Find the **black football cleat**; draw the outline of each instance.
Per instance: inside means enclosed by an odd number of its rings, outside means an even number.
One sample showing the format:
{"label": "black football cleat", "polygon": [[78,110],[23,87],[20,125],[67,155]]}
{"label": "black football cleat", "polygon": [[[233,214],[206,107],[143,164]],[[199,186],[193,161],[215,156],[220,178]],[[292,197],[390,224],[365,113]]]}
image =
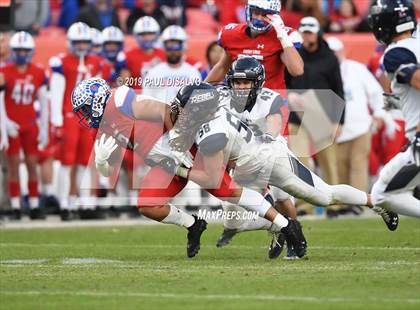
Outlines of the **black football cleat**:
{"label": "black football cleat", "polygon": [[374,211],[382,217],[385,223],[390,231],[394,231],[397,229],[399,222],[399,217],[397,213],[387,210],[378,206],[376,206],[371,209]]}
{"label": "black football cleat", "polygon": [[71,221],[75,218],[74,217],[73,212],[67,209],[61,209],[60,211],[60,215],[61,221],[66,221],[64,222]]}
{"label": "black football cleat", "polygon": [[223,247],[229,244],[233,238],[238,232],[238,230],[236,229],[229,229],[225,228],[223,231],[216,244],[217,247]]}
{"label": "black football cleat", "polygon": [[286,240],[289,245],[292,245],[296,254],[299,258],[303,257],[306,253],[307,243],[302,231],[302,229],[300,223],[296,220],[289,219],[289,223],[288,226],[281,228],[281,232],[285,234]]}
{"label": "black football cleat", "polygon": [[10,220],[21,220],[22,214],[21,210],[19,209],[13,209],[10,214],[9,217]]}
{"label": "black football cleat", "polygon": [[78,210],[79,218],[82,220],[94,220],[105,219],[105,215],[103,211],[98,207],[97,207],[93,209],[80,209]]}
{"label": "black football cleat", "polygon": [[273,234],[273,238],[269,247],[268,254],[269,259],[275,259],[279,257],[284,247],[284,242],[285,244],[286,239],[285,235],[281,232]]}
{"label": "black football cleat", "polygon": [[30,209],[29,216],[31,220],[42,220],[46,219],[46,216],[44,212],[40,207],[36,208]]}
{"label": "black football cleat", "polygon": [[189,258],[193,257],[199,252],[200,248],[200,240],[202,233],[206,230],[207,224],[206,220],[200,219],[195,215],[192,216],[196,219],[195,220],[194,224],[190,227],[188,228],[188,232],[187,236],[188,240],[187,247],[187,255]]}

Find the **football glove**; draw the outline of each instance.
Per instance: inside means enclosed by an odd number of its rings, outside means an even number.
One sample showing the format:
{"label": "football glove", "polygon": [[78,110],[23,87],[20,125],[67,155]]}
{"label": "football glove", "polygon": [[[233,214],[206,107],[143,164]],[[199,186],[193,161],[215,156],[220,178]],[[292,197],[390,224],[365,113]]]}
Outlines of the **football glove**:
{"label": "football glove", "polygon": [[106,135],[104,134],[103,133],[100,139],[95,141],[94,150],[95,148],[95,162],[99,165],[104,165],[115,150],[118,146],[115,139],[111,136],[106,139],[105,141]]}
{"label": "football glove", "polygon": [[176,175],[181,177],[187,179],[189,174],[189,169],[181,166],[180,164],[177,164],[173,158],[166,157],[159,162],[158,165],[171,175]]}
{"label": "football glove", "polygon": [[271,23],[277,34],[277,36],[281,43],[283,48],[293,47],[294,46],[291,40],[288,35],[285,25],[282,19],[279,14],[276,14],[272,15],[267,15],[266,20]]}
{"label": "football glove", "polygon": [[393,94],[389,93],[383,93],[384,107],[384,109],[388,111],[391,110],[396,109],[400,109],[400,98],[397,96]]}

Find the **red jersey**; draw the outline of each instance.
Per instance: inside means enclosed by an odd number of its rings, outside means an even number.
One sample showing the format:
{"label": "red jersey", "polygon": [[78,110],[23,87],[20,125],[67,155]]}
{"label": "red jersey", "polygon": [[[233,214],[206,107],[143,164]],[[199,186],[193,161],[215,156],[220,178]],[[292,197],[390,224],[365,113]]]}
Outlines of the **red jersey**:
{"label": "red jersey", "polygon": [[[160,63],[166,60],[165,52],[161,49],[154,48],[151,54],[145,53],[142,49],[138,48],[133,48],[124,53],[120,53],[117,60],[119,64],[118,63],[118,67],[128,69],[130,72],[132,77],[136,78],[145,77],[147,73],[151,68]],[[133,83],[132,87],[139,89],[141,88],[141,83]]]}
{"label": "red jersey", "polygon": [[42,85],[47,85],[48,81],[45,71],[41,66],[29,63],[26,70],[23,72],[18,71],[18,70],[14,63],[10,63],[0,67],[0,72],[4,74],[6,83],[5,98],[5,106],[8,117],[14,121],[21,125],[26,125],[29,123],[36,121],[36,112],[33,104],[39,89]]}
{"label": "red jersey", "polygon": [[64,54],[60,54],[59,56],[51,58],[50,62],[51,70],[64,76],[66,82],[66,86],[64,91],[63,106],[63,114],[70,112],[72,112],[71,94],[76,84],[82,80],[95,76],[99,76],[102,68],[102,58],[98,56],[90,54],[84,58],[84,64],[80,62],[80,58],[72,53],[68,53]]}
{"label": "red jersey", "polygon": [[[284,73],[285,66],[284,65],[280,58],[283,48],[278,38],[274,28],[269,29],[266,33],[261,34],[252,39],[248,34],[250,28],[245,24],[228,24],[220,31],[218,41],[220,46],[224,48],[227,54],[231,56],[232,60],[236,60],[240,56],[253,56],[264,65],[266,73],[266,81],[264,85],[266,87],[278,91],[285,88]],[[291,28],[287,28],[289,36],[296,47],[299,47],[301,43],[301,37],[296,31]]]}
{"label": "red jersey", "polygon": [[[112,136],[116,139],[119,145],[125,148],[133,151],[143,159],[144,159],[159,139],[166,131],[163,122],[153,122],[135,119],[128,114],[126,112],[132,101],[136,96],[134,90],[126,86],[122,86],[113,90],[111,97],[105,109],[104,115],[101,122],[100,131]],[[100,136],[101,132],[97,135]]]}

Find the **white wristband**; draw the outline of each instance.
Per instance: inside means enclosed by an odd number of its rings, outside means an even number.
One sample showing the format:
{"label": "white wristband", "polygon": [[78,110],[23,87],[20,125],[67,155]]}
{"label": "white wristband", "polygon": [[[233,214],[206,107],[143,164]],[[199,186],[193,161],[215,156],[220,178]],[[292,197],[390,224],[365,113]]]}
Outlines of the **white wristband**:
{"label": "white wristband", "polygon": [[287,33],[284,29],[280,34],[279,36],[278,34],[278,39],[279,39],[282,45],[283,49],[287,48],[292,47],[294,46],[293,42],[292,42]]}

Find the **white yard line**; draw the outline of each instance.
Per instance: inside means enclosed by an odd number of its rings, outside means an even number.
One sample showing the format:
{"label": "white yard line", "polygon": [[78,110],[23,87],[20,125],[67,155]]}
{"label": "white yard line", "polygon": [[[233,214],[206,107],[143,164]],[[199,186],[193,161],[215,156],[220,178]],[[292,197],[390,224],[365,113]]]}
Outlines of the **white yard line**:
{"label": "white yard line", "polygon": [[408,299],[394,298],[379,298],[371,297],[355,298],[344,296],[334,297],[304,296],[265,295],[222,294],[206,294],[162,293],[127,292],[121,293],[114,292],[82,291],[0,291],[0,295],[25,296],[73,296],[96,297],[109,297],[113,298],[118,297],[124,298],[131,297],[136,298],[181,299],[186,300],[191,299],[226,300],[238,300],[281,301],[313,302],[328,303],[399,303],[416,304],[420,303],[420,299],[406,298]]}
{"label": "white yard line", "polygon": [[[162,244],[164,245],[152,244],[148,245],[130,244],[125,245],[123,244],[104,244],[82,243],[25,243],[1,242],[0,247],[103,247],[126,248],[172,248],[185,248],[185,245],[178,245]],[[313,246],[309,245],[307,250],[361,250],[374,251],[378,250],[385,251],[415,251],[420,250],[420,247],[395,247],[391,246],[387,247],[361,246],[356,246],[352,247],[348,246]],[[230,245],[225,248],[242,249],[267,249],[267,246],[256,246],[234,245]],[[211,245],[201,245],[201,248],[215,248],[215,246]]]}

